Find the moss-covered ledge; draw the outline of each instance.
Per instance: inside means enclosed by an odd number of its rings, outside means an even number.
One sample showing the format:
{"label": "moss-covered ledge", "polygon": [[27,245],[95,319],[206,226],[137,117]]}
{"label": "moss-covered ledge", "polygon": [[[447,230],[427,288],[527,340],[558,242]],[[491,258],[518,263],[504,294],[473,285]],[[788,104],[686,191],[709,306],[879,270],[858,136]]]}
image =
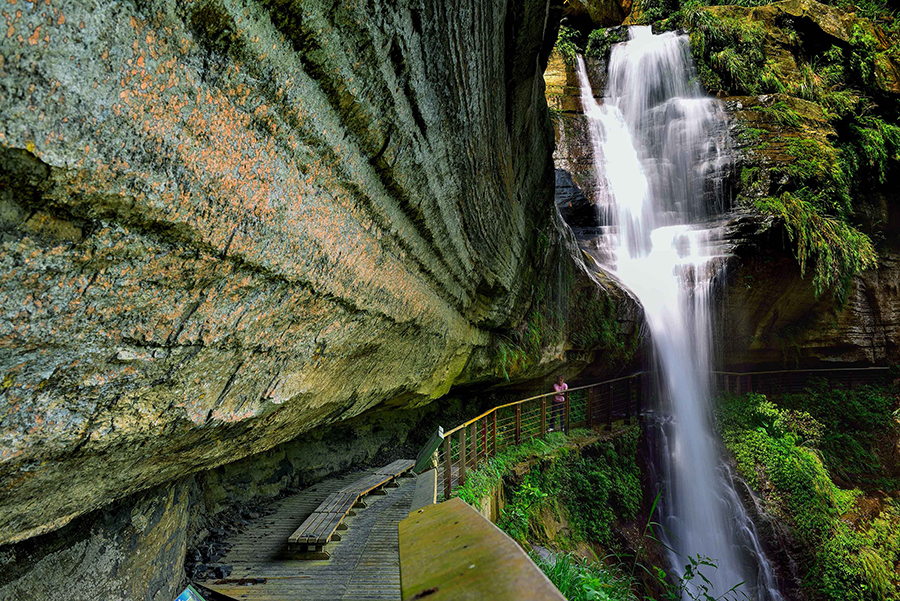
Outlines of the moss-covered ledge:
{"label": "moss-covered ledge", "polygon": [[452,493],[474,507],[525,546],[532,541],[567,549],[586,548],[590,543],[611,544],[613,523],[620,519],[631,520],[639,513],[642,497],[638,445],[641,433],[640,427],[620,424],[612,431],[573,430],[570,434],[551,433],[544,439],[537,439],[510,449],[489,460],[468,474],[465,484]]}
{"label": "moss-covered ledge", "polygon": [[454,496],[463,499],[529,551],[532,558],[569,600],[598,598],[631,601],[642,585],[624,564],[600,559],[633,553],[636,548],[627,532],[637,531],[647,505],[642,490],[642,459],[638,449],[642,427],[619,422],[612,431],[573,430],[570,435],[556,433],[507,450],[468,474],[466,482],[454,492]]}

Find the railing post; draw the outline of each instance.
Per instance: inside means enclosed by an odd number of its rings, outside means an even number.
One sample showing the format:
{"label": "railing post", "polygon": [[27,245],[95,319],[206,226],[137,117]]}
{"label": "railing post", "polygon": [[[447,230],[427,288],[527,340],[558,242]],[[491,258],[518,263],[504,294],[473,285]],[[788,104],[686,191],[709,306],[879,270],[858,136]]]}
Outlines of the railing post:
{"label": "railing post", "polygon": [[568,435],[570,431],[570,398],[567,390],[564,394],[565,403],[564,404],[564,432]]}
{"label": "railing post", "polygon": [[451,436],[445,436],[443,440],[444,456],[444,498],[449,500],[452,490],[452,466],[451,443]]}
{"label": "railing post", "polygon": [[612,417],[613,395],[613,384],[609,383],[607,386],[607,400],[606,423],[606,430],[610,431],[612,428]]}
{"label": "railing post", "polygon": [[725,373],[724,378],[724,389],[726,394],[730,394],[730,386],[729,375]]}
{"label": "railing post", "polygon": [[478,443],[477,426],[477,422],[474,422],[469,426],[470,430],[470,436],[472,448],[472,469],[476,469],[478,464]]}
{"label": "railing post", "polygon": [[626,387],[625,412],[626,413],[625,422],[627,425],[631,425],[631,414],[632,416],[631,407],[632,403],[633,389],[632,382],[633,378],[629,378],[625,381]]}
{"label": "railing post", "polygon": [[493,456],[496,456],[497,452],[497,410],[492,411],[492,442],[491,447]]}
{"label": "railing post", "polygon": [[514,436],[515,444],[519,444],[521,440],[521,403],[515,405],[515,413]]}
{"label": "railing post", "polygon": [[466,466],[467,460],[467,452],[466,429],[467,428],[463,427],[459,429],[459,438],[460,460],[458,480],[457,481],[459,486],[463,485],[465,481]]}
{"label": "railing post", "polygon": [[487,420],[483,418],[481,422],[482,424],[482,450],[485,461],[489,456],[488,452],[487,435]]}
{"label": "railing post", "polygon": [[640,374],[638,377],[638,393],[636,399],[636,415],[638,423],[642,422],[641,421],[642,411],[642,406],[644,398],[645,391],[644,378],[644,374]]}
{"label": "railing post", "polygon": [[541,397],[540,418],[540,437],[545,440],[547,429],[546,422],[547,404],[546,397]]}
{"label": "railing post", "polygon": [[592,386],[586,390],[586,423],[588,429],[592,429],[592,413],[593,397],[594,387]]}

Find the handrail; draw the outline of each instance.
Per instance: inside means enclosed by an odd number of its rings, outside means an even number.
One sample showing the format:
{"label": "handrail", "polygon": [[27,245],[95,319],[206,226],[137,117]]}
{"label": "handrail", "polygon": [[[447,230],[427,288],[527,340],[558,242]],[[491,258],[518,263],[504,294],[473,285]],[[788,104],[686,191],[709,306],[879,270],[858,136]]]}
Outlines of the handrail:
{"label": "handrail", "polygon": [[[604,424],[610,430],[614,420],[624,419],[626,423],[631,423],[632,417],[640,418],[645,396],[650,387],[645,384],[649,371],[640,371],[632,374],[558,392],[553,391],[496,406],[443,433],[440,444],[436,440],[424,447],[417,461],[416,471],[437,468],[439,484],[445,498],[449,498],[451,492],[465,482],[467,470],[476,469],[480,461],[488,459],[504,449],[537,438],[544,438],[551,429],[569,432],[571,428]],[[563,395],[563,402],[549,399]]]}
{"label": "handrail", "polygon": [[764,375],[786,373],[795,373],[824,372],[861,371],[883,371],[890,370],[890,367],[864,367],[856,368],[850,367],[848,368],[821,368],[805,369],[783,370],[754,371],[742,372],[733,372],[712,370],[709,373],[720,375],[732,375],[736,376],[759,375]]}
{"label": "handrail", "polygon": [[[477,468],[479,461],[486,460],[506,448],[543,436],[555,425],[566,432],[575,427],[605,424],[606,429],[611,429],[614,420],[624,419],[625,423],[631,423],[632,417],[641,418],[643,409],[649,405],[649,386],[646,381],[651,372],[644,370],[627,375],[559,392],[553,391],[496,406],[444,433],[423,449],[416,466],[417,471],[431,464],[439,470],[438,481],[448,499],[453,489],[464,483],[467,470]],[[887,373],[891,367],[836,368],[752,371],[742,372],[713,370],[708,372],[714,379],[715,389],[720,392],[764,391],[780,394],[797,390],[808,384],[808,378],[796,374],[833,374],[843,381],[845,372],[848,387],[872,381],[873,374]],[[564,403],[548,402],[549,397],[564,396]]]}
{"label": "handrail", "polygon": [[[451,430],[445,432],[444,437],[449,436],[463,428],[485,417],[494,411],[531,401],[559,395],[559,392],[554,391],[497,406],[496,406],[475,417]],[[574,392],[584,390],[598,386],[614,383],[632,378],[640,375],[649,374],[649,371],[639,371],[628,376],[624,376],[584,386],[573,388],[569,388],[566,392]]]}

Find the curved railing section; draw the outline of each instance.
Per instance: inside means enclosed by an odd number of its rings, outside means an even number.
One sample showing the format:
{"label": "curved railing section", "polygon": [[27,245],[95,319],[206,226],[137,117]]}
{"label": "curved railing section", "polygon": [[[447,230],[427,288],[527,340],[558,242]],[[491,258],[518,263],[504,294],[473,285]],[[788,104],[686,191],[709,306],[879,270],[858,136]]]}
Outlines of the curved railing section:
{"label": "curved railing section", "polygon": [[495,407],[468,421],[433,437],[419,456],[416,468],[419,472],[432,468],[438,469],[438,498],[449,498],[452,491],[465,482],[467,472],[478,467],[479,463],[512,446],[538,438],[544,438],[548,432],[554,430],[568,432],[573,428],[603,426],[610,430],[614,421],[623,420],[628,423],[641,414],[646,404],[649,387],[647,383],[649,372],[640,372],[590,385],[567,389],[562,395],[565,401],[557,402],[552,398],[561,394],[553,391]]}
{"label": "curved railing section", "polygon": [[[497,406],[447,431],[439,430],[420,452],[415,468],[418,473],[437,468],[437,499],[449,498],[453,491],[465,482],[467,472],[477,468],[479,463],[514,445],[545,437],[549,430],[561,430],[567,433],[573,428],[612,428],[613,423],[619,421],[629,424],[649,407],[650,372],[642,371],[630,375],[566,390],[563,403],[555,403],[552,399],[560,393],[552,392]],[[774,395],[802,392],[813,379],[820,378],[850,388],[862,385],[884,383],[890,375],[889,367],[869,367],[865,368],[847,368],[757,371],[750,372],[712,371],[714,389],[719,393],[742,394],[752,392]]]}

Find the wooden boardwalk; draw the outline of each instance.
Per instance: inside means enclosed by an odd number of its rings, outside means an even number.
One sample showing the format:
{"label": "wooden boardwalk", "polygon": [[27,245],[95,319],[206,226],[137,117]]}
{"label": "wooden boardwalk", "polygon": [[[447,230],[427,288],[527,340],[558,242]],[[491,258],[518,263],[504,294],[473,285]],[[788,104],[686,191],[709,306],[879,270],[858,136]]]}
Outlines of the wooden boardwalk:
{"label": "wooden boardwalk", "polygon": [[233,546],[221,563],[233,565],[234,569],[228,580],[249,579],[265,579],[265,583],[241,585],[234,583],[215,584],[215,580],[200,581],[202,585],[241,601],[274,601],[399,600],[401,596],[399,564],[398,523],[407,517],[415,487],[415,478],[398,478],[399,489],[388,489],[386,496],[372,495],[365,497],[368,507],[354,510],[357,514],[344,519],[348,529],[341,532],[342,540],[329,543],[327,548],[332,558],[325,560],[292,560],[286,546],[288,538],[328,495],[372,473],[366,470],[322,482],[274,504],[275,512],[251,522],[243,533],[231,536],[228,540]]}

